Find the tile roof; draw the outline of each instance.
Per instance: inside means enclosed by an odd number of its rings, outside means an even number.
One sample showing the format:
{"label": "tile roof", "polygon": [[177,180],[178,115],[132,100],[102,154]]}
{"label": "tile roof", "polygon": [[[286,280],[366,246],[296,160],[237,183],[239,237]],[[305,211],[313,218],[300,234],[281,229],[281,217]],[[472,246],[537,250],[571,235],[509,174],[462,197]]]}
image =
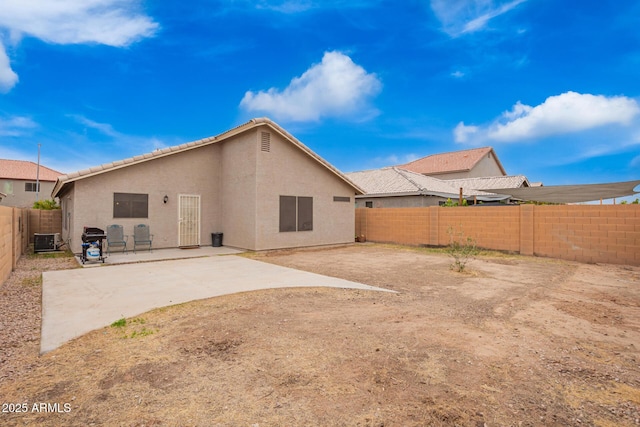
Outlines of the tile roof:
{"label": "tile roof", "polygon": [[491,153],[494,159],[503,173],[506,174],[492,147],[484,147],[478,148],[430,155],[402,165],[397,165],[398,167],[418,173],[427,175],[469,171],[485,156]]}
{"label": "tile roof", "polygon": [[[408,195],[412,194],[431,195],[435,195],[445,197],[459,197],[459,189],[446,181],[439,179],[423,175],[396,167],[386,167],[386,168],[347,173],[346,176],[364,190],[367,195],[398,195],[403,194]],[[489,193],[465,189],[462,194],[465,196],[484,195],[489,197]]]}
{"label": "tile roof", "polygon": [[66,184],[88,177],[111,171],[150,160],[163,157],[177,153],[220,142],[253,128],[261,126],[268,126],[292,143],[327,169],[356,190],[356,193],[360,194],[364,191],[351,181],[341,172],[273,121],[267,118],[254,118],[247,122],[213,137],[209,137],[179,145],[156,150],[152,152],[113,162],[104,164],[68,174],[58,177],[51,196],[56,197]]}
{"label": "tile roof", "polygon": [[511,189],[531,186],[525,175],[516,175],[514,176],[479,177],[475,178],[451,179],[444,180],[448,183],[457,188],[471,189],[476,190],[499,189]]}
{"label": "tile roof", "polygon": [[55,182],[57,178],[64,174],[46,167],[41,164],[38,175],[38,166],[36,163],[29,161],[16,160],[0,159],[0,178],[22,180],[31,180],[35,181],[37,177],[42,181],[50,181]]}

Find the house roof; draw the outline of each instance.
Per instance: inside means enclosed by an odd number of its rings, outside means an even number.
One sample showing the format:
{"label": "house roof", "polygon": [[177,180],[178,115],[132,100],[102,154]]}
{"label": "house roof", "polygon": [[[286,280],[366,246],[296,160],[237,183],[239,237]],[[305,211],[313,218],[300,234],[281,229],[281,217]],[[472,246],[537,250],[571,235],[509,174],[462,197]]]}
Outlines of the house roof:
{"label": "house roof", "polygon": [[494,151],[492,147],[484,147],[479,148],[443,153],[430,155],[399,166],[398,167],[418,173],[428,175],[433,175],[458,172],[467,172],[474,168],[484,156],[491,154],[493,158],[504,175],[506,175],[505,171]]}
{"label": "house roof", "polygon": [[[416,195],[431,195],[449,198],[457,198],[459,195],[459,189],[443,180],[402,169],[398,167],[385,167],[387,168],[354,172],[346,174],[349,179],[365,190],[367,196],[374,196],[378,197],[387,196]],[[488,198],[495,199],[496,195],[485,192],[464,189],[462,194],[466,197],[471,196],[484,196]]]}
{"label": "house roof", "polygon": [[22,180],[31,180],[35,181],[37,177],[41,181],[49,181],[54,182],[62,173],[46,167],[42,165],[40,165],[38,174],[38,166],[36,163],[29,161],[16,160],[0,159],[0,178]]}
{"label": "house roof", "polygon": [[218,135],[179,145],[157,150],[152,152],[113,162],[104,164],[87,169],[60,176],[57,181],[52,192],[52,196],[56,197],[65,186],[75,181],[155,159],[183,152],[212,144],[221,142],[251,129],[263,126],[268,126],[287,140],[296,146],[355,190],[357,194],[361,194],[365,192],[350,180],[331,164],[322,158],[301,142],[273,121],[267,118],[255,118],[245,123]]}
{"label": "house roof", "polygon": [[444,181],[457,188],[478,190],[497,189],[508,189],[526,187],[530,187],[531,185],[525,175],[516,175],[514,176],[479,177],[475,178],[449,179]]}

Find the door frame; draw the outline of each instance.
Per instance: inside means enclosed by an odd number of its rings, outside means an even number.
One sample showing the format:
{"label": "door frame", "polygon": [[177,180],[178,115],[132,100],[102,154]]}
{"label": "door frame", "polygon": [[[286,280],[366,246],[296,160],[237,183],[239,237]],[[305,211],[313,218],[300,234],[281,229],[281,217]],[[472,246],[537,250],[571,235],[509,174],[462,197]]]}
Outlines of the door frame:
{"label": "door frame", "polygon": [[[200,246],[201,244],[201,195],[197,194],[178,194],[178,231],[178,247],[189,247]],[[183,236],[182,230],[181,228],[183,223],[181,214],[182,212],[183,198],[195,198],[197,201],[197,243],[193,244],[189,242],[191,244],[184,244],[182,236]]]}

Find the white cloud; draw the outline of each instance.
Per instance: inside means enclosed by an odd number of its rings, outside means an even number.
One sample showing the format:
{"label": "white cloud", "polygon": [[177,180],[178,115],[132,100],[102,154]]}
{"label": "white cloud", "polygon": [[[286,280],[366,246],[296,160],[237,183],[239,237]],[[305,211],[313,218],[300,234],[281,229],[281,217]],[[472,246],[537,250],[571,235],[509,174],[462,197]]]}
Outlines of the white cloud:
{"label": "white cloud", "polygon": [[[168,145],[156,137],[142,137],[123,133],[115,129],[111,124],[98,122],[81,115],[71,114],[66,115],[82,126],[82,135],[77,135],[78,141],[92,140],[94,141],[102,138],[118,146],[125,148],[125,151],[129,152],[133,155],[152,151],[158,149],[164,148]],[[92,132],[97,130],[98,134],[91,134],[90,139],[86,136]]]}
{"label": "white cloud", "polygon": [[64,0],[52,1],[30,0],[3,0],[0,18],[0,27],[6,28],[13,34],[23,34],[35,37],[50,43],[66,44],[75,43],[96,43],[119,47],[128,45],[142,38],[152,36],[159,27],[150,17],[137,12],[136,3],[126,0]]}
{"label": "white cloud", "polygon": [[239,105],[247,111],[258,111],[267,113],[277,119],[289,121],[317,121],[324,117],[332,117],[357,116],[366,119],[378,112],[368,105],[369,100],[380,92],[382,84],[375,74],[367,73],[365,69],[353,62],[351,58],[340,52],[334,51],[325,53],[320,64],[315,64],[299,77],[292,79],[288,87],[281,91],[275,88],[265,91],[255,92],[247,91]]}
{"label": "white cloud", "polygon": [[12,117],[4,118],[0,117],[0,136],[9,137],[17,137],[25,135],[29,130],[37,128],[38,124],[28,117],[18,116],[10,116]]}
{"label": "white cloud", "polygon": [[499,0],[431,0],[431,7],[434,13],[442,25],[442,30],[454,38],[467,33],[472,33],[483,29],[488,25],[489,21],[512,10],[527,0],[513,0],[509,1]]}
{"label": "white cloud", "polygon": [[454,141],[461,143],[466,143],[476,135],[477,135],[480,129],[476,126],[468,126],[463,123],[465,122],[460,122],[454,130]]}
{"label": "white cloud", "polygon": [[[30,0],[2,0],[0,16],[0,33],[4,32],[8,34],[11,43],[16,44],[25,36],[35,37],[49,43],[64,44],[96,43],[117,47],[126,46],[142,38],[153,36],[159,27],[151,18],[137,11],[137,1],[119,0],[60,0],[52,1]],[[7,92],[18,82],[18,76],[11,68],[5,48],[0,42],[0,92]]]}
{"label": "white cloud", "polygon": [[4,46],[0,42],[0,93],[5,93],[9,91],[18,81],[18,75],[11,69],[9,58],[6,53]]}
{"label": "white cloud", "polygon": [[533,107],[517,102],[510,111],[505,112],[491,124],[483,126],[467,126],[461,121],[454,130],[454,137],[456,142],[462,143],[481,144],[487,141],[506,142],[511,142],[578,132],[607,125],[629,125],[634,118],[640,113],[640,107],[634,99],[622,96],[607,97],[602,95],[581,94],[574,92],[567,92],[562,94],[548,98],[540,105]]}
{"label": "white cloud", "polygon": [[111,124],[105,123],[100,123],[87,118],[81,115],[71,114],[67,116],[74,119],[74,120],[88,128],[94,129],[107,136],[114,138],[122,138],[124,135],[116,131]]}

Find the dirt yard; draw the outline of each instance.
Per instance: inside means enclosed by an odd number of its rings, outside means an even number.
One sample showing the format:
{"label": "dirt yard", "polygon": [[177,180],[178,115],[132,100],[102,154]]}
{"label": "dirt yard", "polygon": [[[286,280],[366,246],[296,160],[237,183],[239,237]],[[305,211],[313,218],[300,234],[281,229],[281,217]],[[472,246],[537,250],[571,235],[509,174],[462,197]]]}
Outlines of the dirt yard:
{"label": "dirt yard", "polygon": [[[15,344],[15,352],[4,352],[0,365],[1,425],[95,426],[455,426],[640,426],[640,267],[589,265],[545,259],[500,255],[483,255],[469,264],[467,273],[452,272],[446,254],[425,250],[365,244],[337,248],[251,254],[255,259],[393,289],[398,293],[329,289],[283,289],[231,295],[160,309],[86,335],[38,358],[34,343]],[[0,287],[1,298],[17,298],[14,293]],[[12,322],[3,322],[6,335]],[[17,362],[13,354],[27,354]]]}

